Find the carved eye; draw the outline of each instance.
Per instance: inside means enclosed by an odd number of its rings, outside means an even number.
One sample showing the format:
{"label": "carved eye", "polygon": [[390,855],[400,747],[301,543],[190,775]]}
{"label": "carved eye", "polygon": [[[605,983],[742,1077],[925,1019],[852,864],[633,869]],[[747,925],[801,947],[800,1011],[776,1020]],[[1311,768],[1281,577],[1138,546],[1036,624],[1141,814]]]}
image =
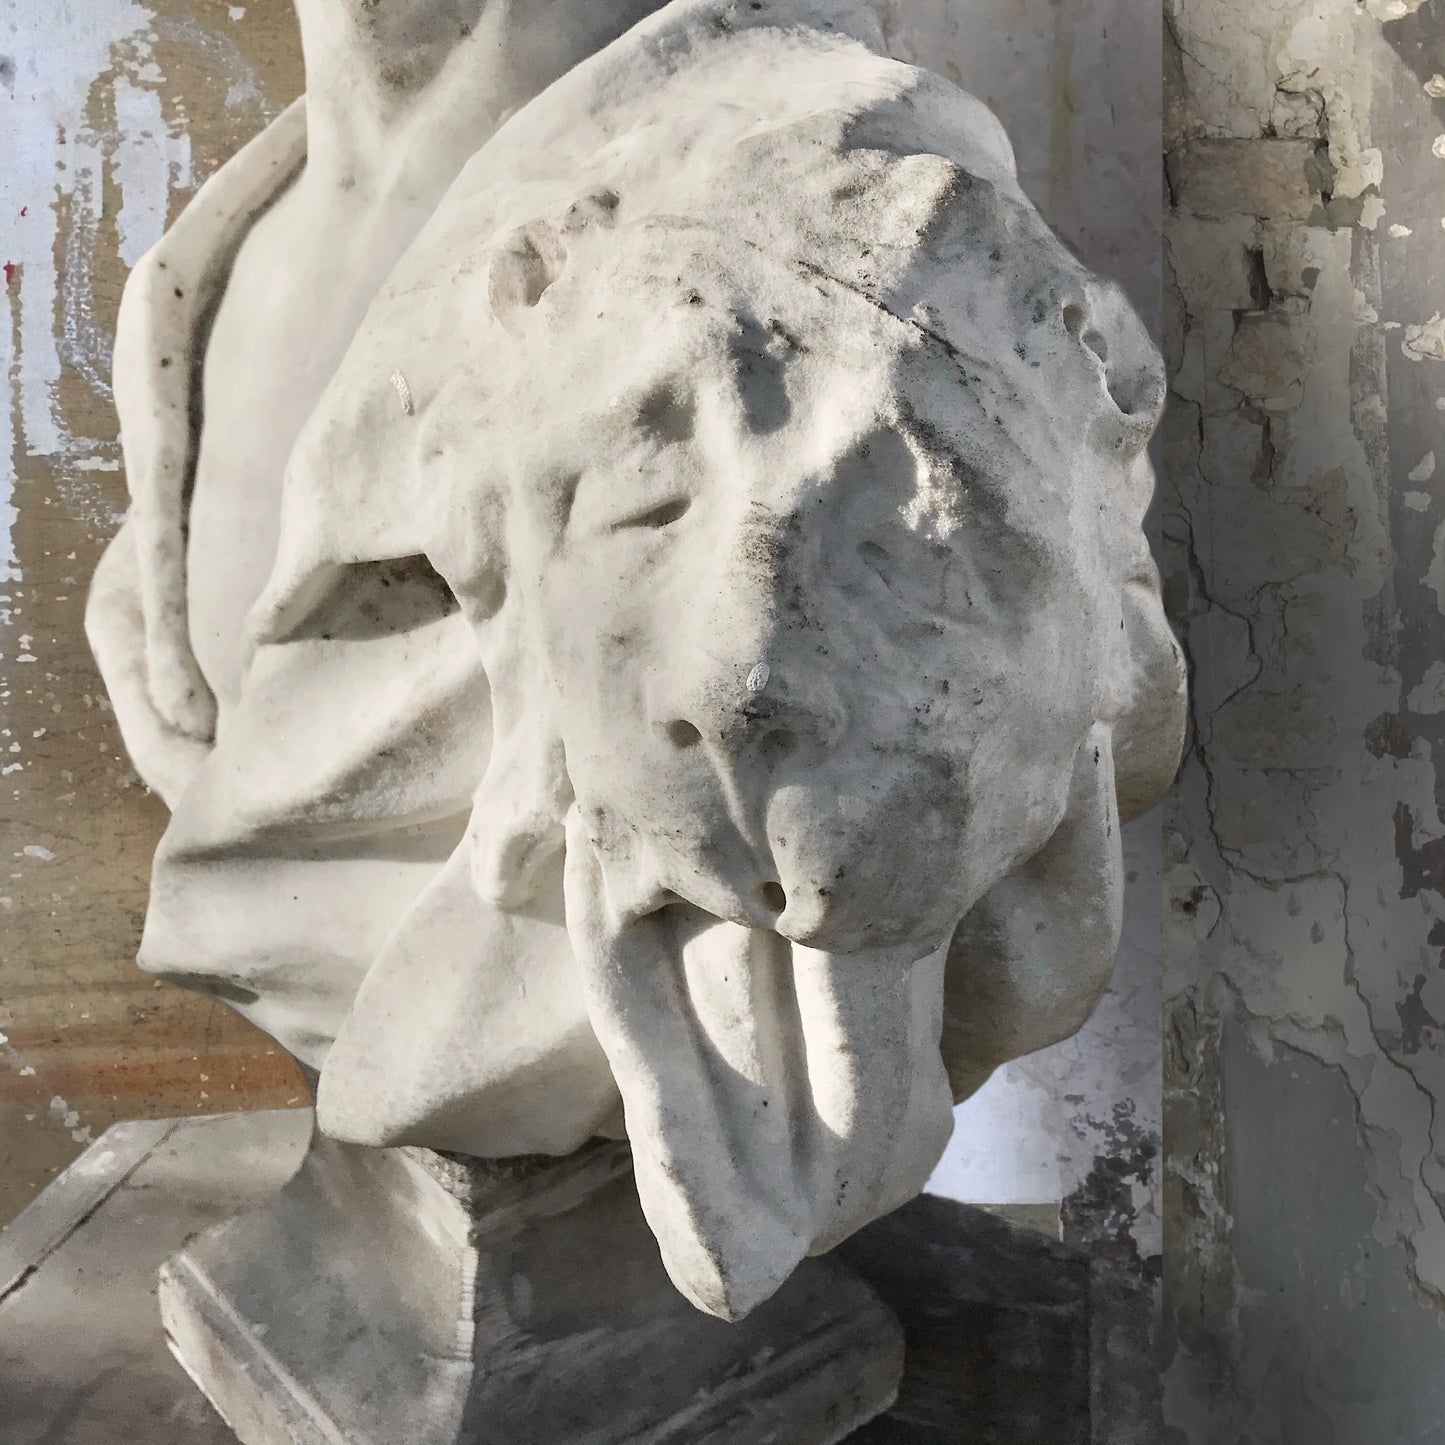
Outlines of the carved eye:
{"label": "carved eye", "polygon": [[891,587],[894,568],[893,560],[888,551],[872,539],[866,539],[858,545],[858,555],[867,567],[887,586]]}
{"label": "carved eye", "polygon": [[573,491],[565,522],[566,532],[574,541],[587,537],[600,537],[627,532],[662,532],[678,523],[690,510],[697,497],[678,472],[685,469],[675,466],[665,469],[662,476],[648,474],[649,468],[639,467],[636,474],[619,478],[600,475],[582,477]]}
{"label": "carved eye", "polygon": [[626,517],[611,524],[610,530],[639,529],[661,530],[678,521],[691,507],[691,497],[676,497]]}
{"label": "carved eye", "polygon": [[924,615],[966,621],[978,621],[992,604],[991,588],[971,560],[940,544],[926,542],[902,531],[889,549],[870,538],[858,543],[857,554],[866,567],[905,605],[918,607]]}

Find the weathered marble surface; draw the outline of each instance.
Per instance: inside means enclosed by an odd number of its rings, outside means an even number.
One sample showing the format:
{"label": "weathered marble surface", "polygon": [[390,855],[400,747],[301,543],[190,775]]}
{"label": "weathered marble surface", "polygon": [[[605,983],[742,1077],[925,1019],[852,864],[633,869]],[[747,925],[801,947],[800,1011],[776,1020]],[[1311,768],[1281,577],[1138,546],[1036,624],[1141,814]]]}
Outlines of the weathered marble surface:
{"label": "weathered marble surface", "polygon": [[214,1119],[130,1121],[108,1129],[0,1235],[0,1420],[6,1445],[112,1445],[121,1439],[160,1445],[233,1445],[234,1437],[166,1349],[156,1298],[158,1266],[189,1236],[266,1201],[298,1166],[312,1131],[309,1111],[282,1109]]}
{"label": "weathered marble surface", "polygon": [[[134,969],[152,857],[167,812],[130,767],[81,630],[85,580],[125,513],[125,484],[110,387],[115,314],[125,274],[218,166],[302,91],[302,57],[292,0],[88,0],[84,7],[15,7],[0,63],[7,163],[0,167],[0,255],[9,284],[0,290],[0,365],[11,399],[0,415],[0,450],[11,478],[0,489],[0,678],[4,808],[14,856],[1,896],[0,970],[5,972],[0,1051],[0,1220],[5,1220],[114,1119],[281,1105],[304,1091],[286,1052],[231,1010]],[[1002,121],[1017,155],[1020,184],[1059,235],[1093,269],[1118,279],[1156,337],[1161,220],[1158,92],[1139,80],[1156,72],[1162,16],[1124,0],[901,0],[877,5],[890,54],[939,73],[984,101]],[[1066,1238],[1127,1256],[1157,1257],[1158,1029],[1158,816],[1126,825],[1125,939],[1109,990],[1082,1031],[1056,1047],[1006,1065],[968,1102],[932,1183],[937,1191],[976,1201],[1063,1200]]]}
{"label": "weathered marble surface", "polygon": [[[327,43],[311,94],[219,173],[129,284],[116,359],[134,510],[96,577],[89,626],[134,758],[176,810],[157,860],[142,963],[228,999],[320,1072],[319,1121],[336,1138],[492,1155],[566,1151],[626,1126],[643,1204],[676,1284],[700,1308],[735,1319],[769,1296],[798,1264],[919,1191],[948,1139],[952,1107],[1002,1062],[1076,1030],[1108,978],[1120,932],[1119,825],[1166,786],[1178,752],[1182,676],[1139,525],[1153,485],[1145,450],[1163,392],[1157,356],[1127,303],[1060,247],[1018,188],[1007,143],[987,110],[943,81],[887,58],[871,10],[843,0],[675,1],[610,44],[588,24],[533,45],[535,99],[464,83],[483,51],[528,39],[418,5],[405,66],[371,10],[307,4],[302,39]],[[383,90],[361,141],[335,123],[370,66]],[[358,253],[337,290],[307,268],[331,234]],[[293,366],[298,325],[315,341]]]}

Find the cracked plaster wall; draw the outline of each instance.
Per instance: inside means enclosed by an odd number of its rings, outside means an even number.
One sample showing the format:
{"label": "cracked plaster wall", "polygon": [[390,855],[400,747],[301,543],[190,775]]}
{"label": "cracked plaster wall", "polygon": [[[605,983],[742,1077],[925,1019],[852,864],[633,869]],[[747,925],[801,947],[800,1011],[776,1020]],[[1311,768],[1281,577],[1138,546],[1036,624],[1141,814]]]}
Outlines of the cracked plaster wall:
{"label": "cracked plaster wall", "polygon": [[1166,1412],[1173,1444],[1359,1445],[1440,1440],[1445,1399],[1445,1121],[1436,1117],[1445,1086],[1445,847],[1437,757],[1444,745],[1445,498],[1435,460],[1445,455],[1445,5],[1439,0],[1170,0],[1166,13],[1166,344],[1174,394],[1166,424],[1163,511],[1168,599],[1192,667],[1194,728],[1177,791],[1166,808],[1165,1303]]}

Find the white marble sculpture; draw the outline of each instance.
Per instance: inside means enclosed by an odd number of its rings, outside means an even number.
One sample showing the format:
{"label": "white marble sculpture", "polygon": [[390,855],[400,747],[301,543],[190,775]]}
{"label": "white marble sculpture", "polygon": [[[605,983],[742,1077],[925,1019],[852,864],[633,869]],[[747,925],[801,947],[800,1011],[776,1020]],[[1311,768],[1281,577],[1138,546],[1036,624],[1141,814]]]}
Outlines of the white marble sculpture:
{"label": "white marble sculpture", "polygon": [[796,1266],[919,1191],[950,1135],[951,1109],[999,1064],[1077,1030],[1109,976],[1120,928],[1120,824],[1165,789],[1181,744],[1182,673],[1140,527],[1153,482],[1145,451],[1165,390],[1158,358],[1130,307],[1059,245],[1019,190],[1007,141],[987,108],[935,76],[891,60],[862,0],[531,0],[303,0],[309,93],[213,178],[128,285],[114,367],[133,508],[94,581],[88,628],[136,766],[174,812],[156,859],[141,965],[227,999],[319,1073],[318,1124],[336,1139],[492,1156],[570,1152],[597,1134],[631,1139],[639,1194],[675,1284],[702,1309],[734,1319],[771,1294]]}

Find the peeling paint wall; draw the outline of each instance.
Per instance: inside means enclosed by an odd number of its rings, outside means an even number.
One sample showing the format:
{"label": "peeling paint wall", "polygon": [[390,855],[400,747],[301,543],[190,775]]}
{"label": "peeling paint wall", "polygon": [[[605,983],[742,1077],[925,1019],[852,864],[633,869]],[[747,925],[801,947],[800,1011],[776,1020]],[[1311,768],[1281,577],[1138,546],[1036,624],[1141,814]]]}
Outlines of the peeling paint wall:
{"label": "peeling paint wall", "polygon": [[1173,1442],[1344,1445],[1440,1440],[1445,1415],[1445,1142],[1435,1115],[1445,1087],[1445,878],[1437,755],[1445,741],[1441,621],[1445,500],[1434,457],[1445,457],[1445,5],[1439,0],[1285,0],[1262,7],[1231,0],[1169,0],[1166,54],[1167,247],[1166,334],[1174,394],[1167,424],[1164,512],[1169,600],[1193,670],[1193,736],[1179,786],[1166,811],[1166,1407]]}

